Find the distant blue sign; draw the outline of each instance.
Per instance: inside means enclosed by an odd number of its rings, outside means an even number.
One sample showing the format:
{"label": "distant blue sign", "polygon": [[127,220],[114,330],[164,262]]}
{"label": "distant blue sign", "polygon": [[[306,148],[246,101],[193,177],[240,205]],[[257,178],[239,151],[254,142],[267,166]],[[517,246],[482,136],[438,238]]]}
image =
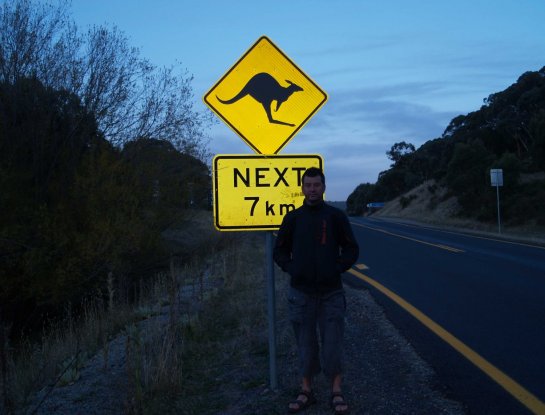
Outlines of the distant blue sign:
{"label": "distant blue sign", "polygon": [[503,170],[501,169],[490,169],[491,181],[491,185],[494,186],[503,186]]}
{"label": "distant blue sign", "polygon": [[369,208],[379,208],[384,207],[385,203],[383,202],[372,202],[365,205]]}

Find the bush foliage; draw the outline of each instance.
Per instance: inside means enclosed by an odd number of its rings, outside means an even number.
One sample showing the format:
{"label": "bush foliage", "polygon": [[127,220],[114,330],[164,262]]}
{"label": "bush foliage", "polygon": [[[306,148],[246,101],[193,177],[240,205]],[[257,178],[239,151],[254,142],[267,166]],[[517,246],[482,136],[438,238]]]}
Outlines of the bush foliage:
{"label": "bush foliage", "polygon": [[126,37],[115,27],[94,26],[84,33],[80,33],[70,17],[68,1],[60,0],[54,5],[33,0],[5,0],[0,5],[0,320],[23,328],[26,324],[41,325],[41,315],[81,302],[84,296],[105,292],[105,279],[111,273],[126,289],[161,265],[168,255],[161,233],[180,224],[187,208],[207,208],[210,195],[209,169],[202,161],[207,157],[204,129],[208,123],[208,115],[193,110],[191,76],[183,72],[177,74],[174,68],[158,68],[140,56],[138,49],[130,46]]}
{"label": "bush foliage", "polygon": [[20,79],[14,85],[4,82],[0,84],[0,211],[0,276],[1,280],[0,301],[4,320],[32,314],[32,310],[50,310],[68,302],[78,303],[84,296],[104,288],[106,277],[110,272],[134,280],[160,264],[166,254],[161,239],[161,232],[183,219],[183,209],[207,206],[209,191],[208,169],[200,160],[178,151],[169,142],[142,138],[129,143],[121,151],[104,139],[92,114],[87,111],[73,94],[44,87],[37,79]]}
{"label": "bush foliage", "polygon": [[364,213],[366,204],[370,202],[385,202],[395,198],[429,179],[434,179],[441,185],[446,186],[451,194],[457,197],[460,205],[460,215],[486,221],[495,221],[496,193],[490,182],[490,168],[503,168],[504,185],[501,189],[504,209],[503,214],[506,224],[532,223],[545,225],[545,210],[538,208],[545,205],[545,183],[542,179],[526,184],[520,179],[525,176],[545,171],[545,67],[535,72],[526,72],[512,85],[502,92],[492,94],[484,100],[484,104],[478,111],[455,117],[446,128],[442,136],[427,142],[417,149],[407,142],[395,143],[386,154],[393,162],[390,169],[380,173],[376,183],[360,184],[347,199],[347,208],[350,214],[357,215]]}

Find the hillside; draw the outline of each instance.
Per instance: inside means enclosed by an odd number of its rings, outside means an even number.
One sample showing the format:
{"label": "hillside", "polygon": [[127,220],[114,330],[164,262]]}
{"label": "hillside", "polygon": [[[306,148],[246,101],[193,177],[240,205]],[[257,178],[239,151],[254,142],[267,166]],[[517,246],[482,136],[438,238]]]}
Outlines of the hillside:
{"label": "hillside", "polygon": [[[499,236],[497,221],[486,223],[458,215],[460,208],[457,198],[449,194],[447,189],[438,185],[434,180],[429,180],[385,204],[384,208],[366,214],[385,219],[391,219],[422,223],[444,228],[462,229],[466,232],[476,232],[480,234],[489,234],[495,237]],[[505,225],[502,217],[501,230],[501,235],[508,238],[541,243],[545,243],[545,227],[533,224],[511,225]],[[502,203],[500,194],[500,211],[505,207]],[[490,192],[495,192],[493,187]]]}
{"label": "hillside", "polygon": [[[392,163],[389,169],[380,173],[376,183],[361,183],[347,199],[347,211],[354,216],[367,213],[366,204],[372,202],[388,202],[397,199],[407,208],[416,193],[405,194],[421,186],[430,187],[430,194],[421,193],[419,198],[426,198],[425,204],[432,206],[454,197],[458,208],[450,213],[458,219],[467,219],[491,226],[497,221],[496,204],[496,195],[490,184],[490,169],[502,169],[504,180],[502,190],[504,207],[503,216],[506,224],[510,226],[545,226],[545,211],[541,208],[545,203],[545,68],[535,72],[526,72],[512,85],[503,91],[492,94],[484,100],[484,104],[478,111],[455,117],[446,128],[442,136],[428,141],[417,149],[411,143],[401,142],[394,144],[386,154]],[[434,194],[438,188],[445,193],[440,196]]]}

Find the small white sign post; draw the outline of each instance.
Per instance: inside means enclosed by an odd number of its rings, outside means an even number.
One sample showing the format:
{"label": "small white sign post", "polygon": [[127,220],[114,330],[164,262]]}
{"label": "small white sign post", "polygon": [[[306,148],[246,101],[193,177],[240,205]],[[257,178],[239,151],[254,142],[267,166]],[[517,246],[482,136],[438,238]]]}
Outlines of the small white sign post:
{"label": "small white sign post", "polygon": [[496,187],[497,199],[497,207],[498,229],[498,233],[501,233],[501,226],[500,211],[499,188],[501,186],[503,186],[503,170],[501,169],[492,169],[490,170],[491,180],[491,185]]}

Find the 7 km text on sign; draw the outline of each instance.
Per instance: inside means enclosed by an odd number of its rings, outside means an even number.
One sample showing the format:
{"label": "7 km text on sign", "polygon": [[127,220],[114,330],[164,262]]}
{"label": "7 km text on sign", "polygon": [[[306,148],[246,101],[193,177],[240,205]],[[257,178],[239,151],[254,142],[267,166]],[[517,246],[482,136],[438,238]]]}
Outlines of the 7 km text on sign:
{"label": "7 km text on sign", "polygon": [[320,155],[272,155],[268,156],[254,155],[217,155],[213,160],[214,223],[218,230],[273,230],[279,228],[283,218],[288,212],[297,208],[303,203],[304,196],[301,192],[302,176],[305,170],[311,167],[317,167],[323,170],[323,161]]}

